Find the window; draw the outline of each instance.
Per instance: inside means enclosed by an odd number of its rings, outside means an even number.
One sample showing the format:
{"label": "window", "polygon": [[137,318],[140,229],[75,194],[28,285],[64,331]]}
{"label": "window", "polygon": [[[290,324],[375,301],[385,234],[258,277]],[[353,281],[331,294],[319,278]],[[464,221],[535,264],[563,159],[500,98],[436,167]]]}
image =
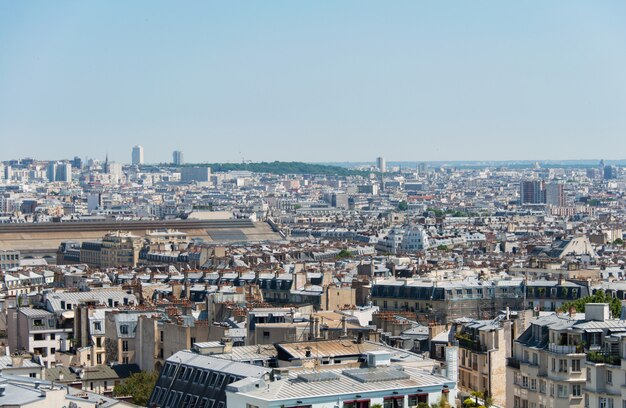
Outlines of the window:
{"label": "window", "polygon": [[344,401],[343,406],[343,408],[369,408],[370,404],[370,400],[355,400],[353,401]]}
{"label": "window", "polygon": [[51,349],[50,347],[50,353],[51,355],[56,353],[56,348],[52,347]]}
{"label": "window", "polygon": [[98,353],[96,356],[97,364],[102,364],[102,354]]}
{"label": "window", "polygon": [[559,359],[559,372],[567,372],[567,360],[563,359]]}
{"label": "window", "polygon": [[606,373],[606,380],[607,384],[612,384],[612,372],[611,370],[607,370]]}
{"label": "window", "polygon": [[428,394],[414,394],[408,396],[408,405],[411,406],[416,406],[421,403],[428,403]]}
{"label": "window", "polygon": [[392,397],[384,397],[383,402],[383,408],[403,408],[404,404],[404,396],[394,396]]}
{"label": "window", "polygon": [[539,385],[539,392],[543,394],[547,393],[546,392],[546,384],[545,380],[540,380]]}
{"label": "window", "polygon": [[97,321],[98,322],[94,322],[94,330],[99,331],[103,330],[101,328],[101,322]]}
{"label": "window", "polygon": [[128,342],[127,340],[123,340],[122,343],[122,350],[123,352],[127,352],[129,350],[128,346]]}
{"label": "window", "polygon": [[537,387],[537,380],[533,378],[532,378],[530,382],[530,388],[532,391],[536,391]]}
{"label": "window", "polygon": [[599,397],[598,402],[599,408],[613,408],[613,400],[614,399],[610,398]]}
{"label": "window", "polygon": [[592,369],[588,368],[586,370],[586,379],[587,381],[591,381],[591,370]]}
{"label": "window", "polygon": [[567,385],[565,385],[559,384],[557,387],[557,396],[560,398],[567,398],[568,396],[568,389]]}
{"label": "window", "polygon": [[50,336],[50,340],[55,340],[56,338],[55,333],[51,333]]}
{"label": "window", "polygon": [[575,397],[580,397],[582,394],[582,388],[580,384],[573,384],[572,387],[572,396]]}
{"label": "window", "polygon": [[571,362],[571,370],[574,372],[580,372],[580,359],[573,359]]}
{"label": "window", "polygon": [[528,377],[526,376],[522,376],[522,387],[524,388],[528,388]]}
{"label": "window", "polygon": [[97,337],[96,340],[96,347],[100,348],[101,346],[102,348],[102,339],[101,337]]}
{"label": "window", "polygon": [[533,360],[533,365],[538,365],[538,355],[537,353],[533,353],[532,362]]}
{"label": "window", "polygon": [[120,333],[123,334],[128,334],[128,325],[124,324],[125,325],[120,325]]}
{"label": "window", "polygon": [[45,338],[44,334],[40,333],[35,333],[33,338],[35,341],[44,340],[45,340]]}

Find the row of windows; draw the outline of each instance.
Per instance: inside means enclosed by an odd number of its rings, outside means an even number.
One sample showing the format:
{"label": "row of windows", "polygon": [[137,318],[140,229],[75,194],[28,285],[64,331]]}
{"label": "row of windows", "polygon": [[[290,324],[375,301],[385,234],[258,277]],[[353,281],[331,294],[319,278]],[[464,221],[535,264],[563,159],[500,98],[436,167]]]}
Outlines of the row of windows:
{"label": "row of windows", "polygon": [[204,398],[200,399],[198,395],[187,394],[183,396],[183,392],[179,392],[173,391],[168,393],[166,388],[155,387],[155,397],[153,401],[157,406],[161,406],[164,408],[176,407],[185,408],[224,408],[225,404],[222,400],[217,405],[215,399]]}
{"label": "row of windows", "polygon": [[[553,398],[555,395],[559,398],[567,398],[571,395],[573,397],[582,397],[582,384],[557,384],[551,383],[549,387],[549,395]],[[514,384],[532,391],[538,391],[539,393],[546,394],[548,390],[547,383],[545,380],[540,380],[516,373],[514,376]]]}
{"label": "row of windows", "polygon": [[236,376],[209,370],[195,369],[192,367],[182,366],[181,365],[176,375],[176,365],[172,364],[167,364],[164,368],[161,376],[165,378],[173,378],[175,374],[178,381],[192,382],[194,384],[201,384],[207,387],[215,388],[219,389],[223,388],[226,384],[230,384],[240,379],[241,378]]}

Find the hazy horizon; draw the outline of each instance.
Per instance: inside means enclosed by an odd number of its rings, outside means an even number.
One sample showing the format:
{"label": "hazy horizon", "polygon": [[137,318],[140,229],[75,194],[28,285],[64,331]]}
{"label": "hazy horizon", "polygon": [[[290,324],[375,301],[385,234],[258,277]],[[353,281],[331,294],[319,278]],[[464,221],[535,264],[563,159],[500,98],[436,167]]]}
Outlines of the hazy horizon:
{"label": "hazy horizon", "polygon": [[550,2],[378,2],[350,1],[336,3],[271,1],[244,5],[192,1],[181,4],[162,1],[112,2],[0,2],[0,160],[25,158],[58,159],[76,156],[130,162],[132,145],[144,145],[146,163],[169,162],[173,150],[183,150],[187,162],[295,161],[314,162],[372,162],[381,155],[390,162],[441,161],[597,160],[582,157],[621,161],[626,155],[626,2],[562,1]]}

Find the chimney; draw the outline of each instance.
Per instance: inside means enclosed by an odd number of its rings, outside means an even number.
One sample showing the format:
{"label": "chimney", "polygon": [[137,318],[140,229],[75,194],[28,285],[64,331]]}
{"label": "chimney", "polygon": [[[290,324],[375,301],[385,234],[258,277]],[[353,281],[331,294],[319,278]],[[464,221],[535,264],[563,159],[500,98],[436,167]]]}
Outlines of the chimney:
{"label": "chimney", "polygon": [[12,366],[13,368],[17,368],[22,367],[23,363],[23,359],[21,355],[13,355],[12,357],[11,355]]}
{"label": "chimney", "polygon": [[341,322],[342,330],[342,335],[343,337],[347,337],[347,324],[346,320],[347,320],[345,316],[342,316]]}
{"label": "chimney", "polygon": [[228,338],[225,338],[221,340],[224,345],[223,353],[225,354],[227,353],[231,353],[233,348],[233,343],[232,339]]}
{"label": "chimney", "polygon": [[320,334],[319,322],[319,318],[315,317],[314,320],[314,334],[313,332],[314,338],[319,338]]}

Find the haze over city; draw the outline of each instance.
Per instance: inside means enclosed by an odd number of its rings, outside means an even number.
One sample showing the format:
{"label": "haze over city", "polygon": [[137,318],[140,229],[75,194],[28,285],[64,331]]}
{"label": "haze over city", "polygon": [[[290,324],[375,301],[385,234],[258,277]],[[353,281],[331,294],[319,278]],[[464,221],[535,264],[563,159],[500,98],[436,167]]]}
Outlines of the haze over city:
{"label": "haze over city", "polygon": [[146,163],[169,162],[172,149],[183,149],[189,162],[290,161],[324,162],[369,161],[380,155],[396,161],[457,160],[623,159],[626,155],[626,3],[618,1],[446,2],[266,2],[242,4],[193,1],[180,4],[162,1],[110,2],[4,2],[0,4],[0,161],[28,156],[40,159],[91,158],[130,162],[129,148],[137,143],[146,147]]}

